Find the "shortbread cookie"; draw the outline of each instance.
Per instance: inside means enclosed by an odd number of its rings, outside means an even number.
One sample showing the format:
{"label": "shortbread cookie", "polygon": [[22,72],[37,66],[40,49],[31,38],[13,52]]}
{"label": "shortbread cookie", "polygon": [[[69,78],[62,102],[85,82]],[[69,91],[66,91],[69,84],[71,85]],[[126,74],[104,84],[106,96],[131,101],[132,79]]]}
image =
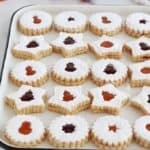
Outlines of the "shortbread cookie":
{"label": "shortbread cookie", "polygon": [[64,87],[58,86],[60,87],[55,87],[54,96],[51,97],[48,101],[48,109],[52,111],[59,112],[57,113],[70,114],[74,114],[80,111],[82,111],[90,107],[90,102],[91,104],[90,98],[86,97],[88,96],[83,95],[81,91],[81,87],[80,86]]}
{"label": "shortbread cookie", "polygon": [[58,83],[64,85],[79,85],[83,83],[84,83],[87,78],[89,74],[89,69],[87,64],[79,59],[75,58],[64,58],[66,59],[62,59],[57,62],[56,63],[52,68],[51,75],[52,79]]}
{"label": "shortbread cookie", "polygon": [[144,114],[150,115],[150,87],[146,86],[144,86],[139,94],[132,98],[131,99],[131,105],[135,107],[139,110],[142,110]]}
{"label": "shortbread cookie", "polygon": [[113,37],[106,36],[102,36],[102,37],[95,41],[90,43],[89,44],[90,49],[98,59],[101,58],[117,58],[117,59],[121,58],[122,54],[122,50],[123,42],[122,44],[121,40],[118,39]]}
{"label": "shortbread cookie", "polygon": [[16,58],[27,59],[32,59],[37,60],[50,55],[52,52],[52,47],[48,44],[50,43],[46,42],[43,36],[21,36],[20,41],[20,42],[13,47],[12,52],[13,56],[18,57]]}
{"label": "shortbread cookie", "polygon": [[44,34],[50,31],[52,23],[52,18],[50,14],[46,12],[38,10],[31,10],[27,12],[26,12],[19,18],[18,25],[19,30],[23,33],[27,35],[35,35]]}
{"label": "shortbread cookie", "polygon": [[87,23],[87,19],[85,15],[80,12],[76,11],[66,11],[59,13],[54,19],[54,26],[56,30],[56,31],[60,32],[64,32],[75,33],[84,32],[86,29]]}
{"label": "shortbread cookie", "polygon": [[150,14],[146,13],[138,12],[137,13],[133,13],[129,15],[126,19],[125,24],[125,29],[126,33],[130,35],[131,36],[136,37],[145,36],[150,37]]}
{"label": "shortbread cookie", "polygon": [[148,115],[146,116],[141,117],[136,120],[133,128],[134,130],[134,135],[136,143],[141,145],[143,147],[150,149],[150,116]]}
{"label": "shortbread cookie", "polygon": [[88,140],[89,136],[89,127],[87,122],[85,119],[78,116],[73,116],[66,115],[68,116],[64,116],[58,117],[50,123],[48,130],[48,139],[50,144],[56,147],[61,148],[79,148],[83,146]]}
{"label": "shortbread cookie", "polygon": [[129,96],[125,93],[119,90],[111,84],[106,84],[106,85],[92,89],[89,91],[89,95],[92,99],[92,102],[91,107],[92,111],[97,113],[101,112],[110,113],[116,115],[118,115],[119,114],[122,107],[128,102]]}
{"label": "shortbread cookie", "polygon": [[88,47],[87,43],[83,42],[83,34],[81,33],[67,33],[61,32],[59,35],[59,37],[53,41],[51,43],[52,46],[54,51],[61,54],[65,57],[70,57],[81,54],[86,53],[88,51]]}
{"label": "shortbread cookie", "polygon": [[107,35],[111,36],[114,35],[118,33],[122,30],[122,20],[121,16],[118,15],[118,14],[110,12],[101,12],[94,14],[90,17],[89,21],[90,25],[90,31],[99,36],[104,35],[102,34]]}
{"label": "shortbread cookie", "polygon": [[96,120],[92,128],[91,132],[92,136],[92,140],[95,145],[100,149],[105,150],[121,150],[128,147],[132,140],[132,129],[130,125],[127,120],[124,119],[119,117],[113,116],[104,116],[106,117],[101,117]]}
{"label": "shortbread cookie", "polygon": [[132,64],[129,66],[130,70],[130,74],[131,78],[130,76],[131,80],[130,83],[132,87],[139,87],[146,86],[150,86],[150,60],[146,61],[138,63]]}
{"label": "shortbread cookie", "polygon": [[17,114],[21,114],[38,113],[43,112],[45,109],[45,104],[44,100],[48,99],[47,98],[47,95],[45,90],[41,88],[37,88],[27,85],[22,85],[19,89],[19,90],[6,96],[5,103],[13,109]]}
{"label": "shortbread cookie", "polygon": [[38,61],[34,61],[30,60],[32,61],[24,61],[17,64],[16,65],[11,71],[9,75],[10,80],[11,80],[15,85],[20,86],[23,84],[34,86],[40,86],[46,83],[48,79],[48,72],[46,67],[45,64],[42,63]]}
{"label": "shortbread cookie", "polygon": [[141,38],[131,41],[127,42],[124,46],[123,48],[125,51],[129,51],[132,55],[133,62],[134,61],[142,61],[150,59],[150,39],[145,37],[141,37]]}
{"label": "shortbread cookie", "polygon": [[11,144],[22,147],[32,147],[42,143],[42,142],[45,137],[45,129],[43,123],[36,117],[28,115],[18,115],[9,120],[6,126],[4,133],[4,135],[8,142]]}
{"label": "shortbread cookie", "polygon": [[120,86],[121,85],[126,81],[128,74],[128,68],[121,62],[117,60],[113,59],[103,59],[99,60],[93,64],[91,70],[92,74],[92,78],[93,82],[99,86],[103,85],[107,83],[111,83],[116,86]]}

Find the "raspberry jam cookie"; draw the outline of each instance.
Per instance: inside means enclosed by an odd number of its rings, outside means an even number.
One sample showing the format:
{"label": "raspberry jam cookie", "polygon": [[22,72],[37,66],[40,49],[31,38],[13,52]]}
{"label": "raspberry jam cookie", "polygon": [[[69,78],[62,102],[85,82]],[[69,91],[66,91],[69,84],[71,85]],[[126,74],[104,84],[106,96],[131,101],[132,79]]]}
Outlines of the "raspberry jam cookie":
{"label": "raspberry jam cookie", "polygon": [[112,150],[119,150],[124,149],[131,143],[132,139],[132,129],[127,120],[124,119],[119,117],[113,116],[107,116],[99,118],[98,118],[95,122],[93,126],[91,131],[92,139],[93,143],[100,149],[105,150],[103,149]]}
{"label": "raspberry jam cookie", "polygon": [[148,115],[146,116],[140,117],[140,118],[136,120],[133,128],[134,130],[134,134],[135,140],[137,144],[141,145],[141,146],[149,149],[150,147],[150,116]]}
{"label": "raspberry jam cookie", "polygon": [[91,102],[89,98],[81,93],[81,87],[79,86],[74,86],[70,87],[55,87],[55,95],[51,97],[48,101],[48,109],[59,113],[68,114],[74,114],[80,111],[82,111],[90,107],[90,104]]}
{"label": "raspberry jam cookie", "polygon": [[52,47],[48,44],[50,43],[46,42],[43,36],[23,36],[20,38],[20,42],[13,47],[12,52],[13,56],[18,57],[16,58],[27,59],[32,59],[37,60],[50,55],[52,52]]}
{"label": "raspberry jam cookie", "polygon": [[131,105],[135,107],[139,110],[142,110],[144,114],[149,115],[150,115],[150,87],[146,86],[144,87],[143,87],[140,93],[131,99]]}
{"label": "raspberry jam cookie", "polygon": [[19,26],[19,30],[23,33],[27,35],[35,35],[44,34],[50,31],[52,23],[52,18],[50,14],[46,12],[37,10],[33,10],[26,12],[20,17],[18,25]]}
{"label": "raspberry jam cookie", "polygon": [[24,61],[17,64],[16,65],[11,71],[9,75],[10,80],[11,80],[15,85],[20,86],[23,84],[34,86],[40,86],[46,83],[48,79],[48,72],[46,67],[45,64],[42,63],[38,61],[34,61],[30,60],[32,61]]}
{"label": "raspberry jam cookie", "polygon": [[130,52],[132,55],[133,62],[134,61],[142,61],[150,59],[150,39],[145,37],[141,37],[141,38],[131,41],[125,44],[123,49]]}
{"label": "raspberry jam cookie", "polygon": [[110,12],[101,12],[99,13],[94,14],[90,17],[89,21],[90,25],[90,31],[95,34],[99,36],[104,35],[102,34],[107,35],[111,36],[114,35],[118,33],[122,30],[122,20],[121,16],[120,16],[117,14]]}
{"label": "raspberry jam cookie", "polygon": [[87,23],[87,19],[85,15],[79,12],[75,11],[66,11],[59,13],[54,19],[54,24],[56,31],[60,32],[64,32],[75,33],[84,32],[86,29]]}
{"label": "raspberry jam cookie", "polygon": [[98,59],[103,58],[117,58],[117,59],[121,58],[122,54],[122,47],[123,45],[121,41],[120,40],[113,37],[105,36],[102,37],[95,41],[90,43],[89,44],[90,49]]}
{"label": "raspberry jam cookie", "polygon": [[133,64],[132,63],[129,67],[130,69],[130,74],[131,78],[130,76],[131,80],[130,83],[132,87],[139,87],[146,86],[150,86],[150,60],[142,62],[141,62]]}
{"label": "raspberry jam cookie", "polygon": [[79,148],[83,146],[88,140],[89,136],[89,127],[87,122],[85,119],[78,116],[73,116],[66,115],[68,116],[64,116],[58,117],[50,123],[48,130],[48,139],[50,144],[56,147],[61,148]]}
{"label": "raspberry jam cookie", "polygon": [[133,13],[129,15],[126,19],[125,25],[125,29],[126,33],[130,35],[131,36],[136,37],[145,36],[150,37],[150,16],[149,14],[138,12],[140,13]]}
{"label": "raspberry jam cookie", "polygon": [[83,34],[81,33],[67,33],[61,32],[59,35],[59,37],[53,41],[51,43],[52,46],[54,51],[61,54],[65,57],[70,57],[81,54],[86,53],[88,51],[88,47],[87,43],[83,42]]}
{"label": "raspberry jam cookie", "polygon": [[14,109],[14,110],[17,114],[21,114],[38,113],[43,112],[45,109],[45,105],[44,100],[48,99],[47,98],[47,95],[45,90],[41,88],[37,88],[30,86],[26,85],[22,85],[19,89],[19,90],[6,96],[5,103],[9,106]]}
{"label": "raspberry jam cookie", "polygon": [[92,111],[97,113],[101,112],[110,113],[116,115],[118,115],[119,114],[122,107],[127,103],[129,98],[128,95],[123,92],[122,92],[116,88],[112,85],[110,84],[106,84],[106,85],[92,89],[89,91],[89,95],[92,99],[92,102],[91,107]]}
{"label": "raspberry jam cookie", "polygon": [[84,83],[87,78],[89,74],[89,69],[87,64],[79,59],[75,58],[64,58],[66,59],[62,59],[57,62],[56,63],[52,68],[51,75],[52,79],[58,83],[64,85],[79,85],[83,83]]}
{"label": "raspberry jam cookie", "polygon": [[116,86],[120,86],[121,85],[126,81],[128,74],[128,68],[121,62],[117,60],[113,59],[103,59],[99,60],[93,64],[91,69],[92,75],[92,79],[95,84],[99,86],[103,85],[107,83],[111,83]]}
{"label": "raspberry jam cookie", "polygon": [[6,126],[4,133],[4,135],[9,143],[17,146],[24,147],[30,147],[35,146],[41,144],[43,140],[45,137],[45,129],[43,123],[36,117],[28,115],[18,115],[9,120]]}

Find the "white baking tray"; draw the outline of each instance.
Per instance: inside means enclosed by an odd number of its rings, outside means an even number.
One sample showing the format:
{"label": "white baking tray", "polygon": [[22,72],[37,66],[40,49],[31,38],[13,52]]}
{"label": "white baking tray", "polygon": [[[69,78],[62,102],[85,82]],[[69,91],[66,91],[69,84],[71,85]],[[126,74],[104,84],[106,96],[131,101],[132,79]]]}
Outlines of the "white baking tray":
{"label": "white baking tray", "polygon": [[[32,6],[24,7],[15,12],[12,18],[8,38],[8,42],[6,47],[6,51],[3,64],[1,75],[0,99],[0,141],[8,146],[12,146],[7,142],[3,136],[3,131],[8,119],[9,119],[16,114],[11,109],[4,105],[4,97],[9,93],[14,91],[19,88],[15,86],[8,80],[8,74],[11,68],[17,63],[23,61],[15,58],[11,55],[11,50],[14,44],[18,41],[21,34],[17,29],[17,22],[19,17],[26,11],[35,9],[47,11],[54,17],[57,13],[66,10],[74,10],[81,11],[89,17],[93,13],[97,12],[108,11],[115,12],[119,14],[124,18],[129,14],[133,12],[150,12],[149,6],[101,6],[78,6],[80,5],[75,6],[73,5],[69,6],[39,5],[34,5]],[[143,115],[141,112],[133,108],[129,104],[123,108],[121,112],[120,116],[127,119],[130,123],[132,125],[137,118]],[[46,128],[48,125],[56,116],[60,116],[60,114],[51,112],[47,110],[45,113],[37,114],[33,114],[39,117],[44,123]],[[108,114],[101,113],[96,114],[89,111],[84,111],[78,114],[87,119],[90,125],[94,122],[96,118],[101,117],[99,116],[110,115]],[[53,53],[52,55],[41,60],[42,62],[46,64],[49,70],[54,63],[63,56]],[[139,93],[140,89],[138,88],[131,88],[128,82],[119,88],[129,93],[131,97]],[[84,54],[77,57],[82,59],[87,62],[90,66],[96,60],[92,53],[87,53],[89,54]],[[58,85],[50,79],[47,83],[42,87],[46,89],[50,95],[53,95],[54,86]],[[89,80],[84,84],[82,85],[83,93],[87,94],[88,90],[96,86]],[[96,40],[98,37],[87,31],[84,35],[84,40],[88,42]],[[46,40],[50,42],[50,41],[58,36],[58,33],[52,31],[45,35]],[[121,32],[120,34],[116,35],[117,38],[122,39],[123,42],[128,41],[134,39]],[[132,63],[131,58],[128,54],[124,53],[121,60],[127,65]],[[143,149],[133,142],[128,148],[128,150],[141,150]],[[54,148],[45,140],[42,144],[35,148]],[[90,142],[84,146],[83,149],[96,149],[96,147]]]}

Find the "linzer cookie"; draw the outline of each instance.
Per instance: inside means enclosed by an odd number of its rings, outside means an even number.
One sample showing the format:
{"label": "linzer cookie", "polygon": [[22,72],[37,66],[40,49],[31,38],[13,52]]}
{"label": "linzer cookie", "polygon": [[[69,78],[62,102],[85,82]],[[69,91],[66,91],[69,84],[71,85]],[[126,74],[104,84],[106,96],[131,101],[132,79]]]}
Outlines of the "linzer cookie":
{"label": "linzer cookie", "polygon": [[60,32],[64,32],[75,33],[84,32],[86,30],[87,24],[87,19],[85,15],[80,12],[76,11],[66,11],[59,13],[54,19],[54,26],[56,30],[56,31]]}
{"label": "linzer cookie", "polygon": [[81,87],[80,86],[64,87],[58,86],[60,87],[55,87],[54,96],[51,97],[48,101],[48,108],[50,111],[54,111],[59,113],[68,114],[74,114],[80,111],[82,111],[90,107],[90,98],[86,97],[88,96],[83,95],[81,91]]}
{"label": "linzer cookie", "polygon": [[48,139],[50,144],[58,148],[78,148],[82,147],[85,143],[87,143],[89,136],[89,127],[87,122],[85,119],[78,116],[73,116],[66,115],[68,116],[64,116],[58,117],[51,122],[48,129]]}
{"label": "linzer cookie", "polygon": [[122,49],[123,45],[122,41],[116,38],[107,36],[102,36],[102,37],[95,41],[90,43],[89,44],[90,49],[96,57],[96,58],[100,59],[101,58],[117,58],[117,59],[121,58],[122,54]]}
{"label": "linzer cookie", "polygon": [[21,114],[38,113],[43,112],[45,109],[45,102],[43,102],[47,99],[47,95],[45,90],[41,88],[37,88],[30,86],[26,85],[22,85],[19,89],[18,91],[12,93],[7,95],[5,101],[6,104],[13,109],[17,114]]}
{"label": "linzer cookie", "polygon": [[93,143],[100,149],[105,150],[120,150],[124,149],[128,147],[132,140],[132,129],[130,125],[127,120],[124,119],[119,117],[113,116],[104,116],[106,117],[101,117],[96,120],[93,126],[91,131],[92,139]]}
{"label": "linzer cookie", "polygon": [[131,105],[135,107],[139,110],[141,110],[144,114],[149,115],[150,115],[150,87],[146,86],[144,86],[139,94],[132,98],[131,99]]}
{"label": "linzer cookie", "polygon": [[46,83],[48,79],[48,72],[46,67],[45,64],[42,63],[38,61],[31,61],[33,60],[29,61],[28,60],[26,61],[21,62],[17,64],[16,64],[14,68],[12,68],[11,72],[10,70],[9,77],[10,79],[15,85],[20,86],[23,84],[34,86],[40,86]]}
{"label": "linzer cookie", "polygon": [[81,54],[86,53],[88,51],[88,47],[87,43],[83,42],[83,34],[81,33],[76,33],[70,34],[72,33],[66,33],[62,32],[60,33],[58,38],[51,42],[51,44],[53,48],[54,52],[60,53],[61,54],[65,57],[70,57]]}
{"label": "linzer cookie", "polygon": [[150,37],[150,15],[147,13],[137,12],[139,13],[133,13],[129,15],[126,19],[125,24],[125,29],[126,33],[130,35],[131,36],[136,37],[145,36]]}
{"label": "linzer cookie", "polygon": [[149,60],[147,61],[141,62],[133,64],[132,63],[129,67],[130,69],[130,76],[131,80],[130,83],[132,87],[139,87],[146,86],[150,86],[150,62]]}
{"label": "linzer cookie", "polygon": [[32,59],[37,60],[50,55],[52,51],[52,47],[50,46],[48,42],[46,42],[43,36],[23,36],[20,38],[20,42],[13,47],[12,52],[13,56],[18,57],[16,58],[27,59]]}
{"label": "linzer cookie", "polygon": [[113,59],[102,59],[97,61],[92,65],[91,69],[92,77],[93,82],[99,86],[103,85],[107,83],[110,83],[116,86],[120,86],[121,85],[126,81],[128,74],[128,68],[121,62],[117,60]]}
{"label": "linzer cookie", "polygon": [[150,147],[150,116],[148,115],[146,116],[141,117],[135,121],[133,129],[134,129],[134,134],[135,140],[137,144],[141,145],[141,146],[149,149]]}
{"label": "linzer cookie", "polygon": [[21,32],[27,35],[37,35],[44,34],[50,31],[52,23],[52,18],[50,14],[46,12],[37,10],[33,10],[26,12],[19,18],[18,27]]}
{"label": "linzer cookie", "polygon": [[92,89],[89,92],[89,96],[91,97],[92,101],[91,107],[92,111],[98,113],[103,112],[112,114],[117,115],[119,114],[122,107],[128,102],[129,96],[125,93],[121,91],[116,88],[111,84],[106,84],[106,85]]}
{"label": "linzer cookie", "polygon": [[103,35],[107,35],[111,36],[116,34],[120,32],[122,29],[122,20],[121,16],[120,16],[117,14],[110,12],[100,12],[95,14],[94,14],[90,17],[89,21],[90,27],[90,31],[95,34],[99,36]]}
{"label": "linzer cookie", "polygon": [[79,59],[75,58],[64,58],[66,59],[62,59],[56,62],[52,68],[51,75],[52,79],[58,83],[64,85],[79,85],[85,82],[85,81],[89,75],[89,69],[87,64]]}
{"label": "linzer cookie", "polygon": [[132,55],[133,62],[134,61],[142,61],[150,59],[150,39],[145,37],[139,37],[141,38],[131,41],[130,41],[125,44],[123,49],[130,52]]}
{"label": "linzer cookie", "polygon": [[26,147],[36,146],[42,143],[42,142],[45,137],[45,129],[43,123],[36,117],[28,115],[18,115],[9,120],[6,126],[4,131],[4,135],[7,140],[9,143],[17,146]]}

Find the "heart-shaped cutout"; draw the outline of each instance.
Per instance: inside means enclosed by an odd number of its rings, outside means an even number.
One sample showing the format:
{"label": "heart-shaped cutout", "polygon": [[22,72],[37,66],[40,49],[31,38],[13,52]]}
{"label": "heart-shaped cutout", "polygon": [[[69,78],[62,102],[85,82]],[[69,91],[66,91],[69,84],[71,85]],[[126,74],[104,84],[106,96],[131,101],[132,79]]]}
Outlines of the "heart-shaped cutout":
{"label": "heart-shaped cutout", "polygon": [[111,93],[107,91],[102,91],[102,94],[104,101],[109,101],[113,99],[116,95]]}
{"label": "heart-shaped cutout", "polygon": [[66,102],[71,101],[75,98],[74,97],[69,91],[64,91],[63,96],[63,101],[68,101]]}
{"label": "heart-shaped cutout", "polygon": [[100,45],[100,46],[105,48],[109,48],[113,46],[113,43],[110,41],[103,41]]}
{"label": "heart-shaped cutout", "polygon": [[107,18],[109,17],[103,16],[102,15],[101,19],[104,24],[108,24],[112,22]]}
{"label": "heart-shaped cutout", "polygon": [[20,131],[18,132],[24,135],[27,135],[31,133],[32,132],[31,123],[29,121],[26,121],[22,122],[22,123],[18,131]]}
{"label": "heart-shaped cutout", "polygon": [[72,17],[69,17],[68,19],[69,23],[70,21],[74,21],[76,19]]}
{"label": "heart-shaped cutout", "polygon": [[140,22],[138,23],[142,24],[146,24],[148,22],[144,19],[142,19],[138,21]]}
{"label": "heart-shaped cutout", "polygon": [[29,101],[34,100],[34,98],[33,94],[31,90],[27,91],[21,98],[20,97],[21,101]]}
{"label": "heart-shaped cutout", "polygon": [[105,67],[104,72],[107,74],[115,74],[116,72],[116,70],[114,66],[112,65],[114,64],[109,64]]}
{"label": "heart-shaped cutout", "polygon": [[116,132],[117,129],[116,125],[111,125],[107,128],[109,128],[109,131]]}
{"label": "heart-shaped cutout", "polygon": [[71,133],[75,131],[75,126],[72,124],[67,124],[63,126],[62,125],[62,130],[66,133]]}
{"label": "heart-shaped cutout", "polygon": [[33,16],[33,23],[36,24],[40,24],[42,20],[37,16]]}
{"label": "heart-shaped cutout", "polygon": [[25,46],[28,48],[35,48],[39,46],[39,45],[36,41],[32,41],[30,42]]}
{"label": "heart-shaped cutout", "polygon": [[27,76],[31,76],[35,74],[37,72],[34,70],[33,69],[31,66],[28,66],[24,69],[26,70],[26,74]]}
{"label": "heart-shaped cutout", "polygon": [[71,37],[69,36],[64,40],[64,44],[69,45],[76,43],[75,42],[75,40]]}
{"label": "heart-shaped cutout", "polygon": [[149,132],[150,130],[150,123],[148,125],[147,123],[145,127]]}
{"label": "heart-shaped cutout", "polygon": [[141,50],[145,51],[150,50],[150,46],[146,43],[142,42],[139,43]]}
{"label": "heart-shaped cutout", "polygon": [[141,69],[141,72],[144,74],[150,74],[150,67],[145,67]]}
{"label": "heart-shaped cutout", "polygon": [[76,69],[74,63],[70,62],[66,64],[65,70],[69,72],[74,72]]}

